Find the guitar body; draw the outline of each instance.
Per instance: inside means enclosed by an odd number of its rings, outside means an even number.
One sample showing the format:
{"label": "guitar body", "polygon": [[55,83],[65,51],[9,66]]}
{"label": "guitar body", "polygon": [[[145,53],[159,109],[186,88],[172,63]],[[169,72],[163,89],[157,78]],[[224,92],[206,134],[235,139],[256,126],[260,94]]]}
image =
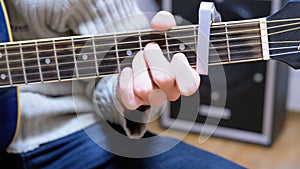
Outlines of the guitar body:
{"label": "guitar body", "polygon": [[[5,150],[13,140],[17,132],[20,117],[19,114],[19,96],[18,87],[10,87],[6,88],[0,88],[0,143],[0,151],[5,151]],[[0,6],[1,4],[0,11],[0,42],[7,42],[12,41],[11,31],[10,30],[9,23],[3,0],[0,0]]]}

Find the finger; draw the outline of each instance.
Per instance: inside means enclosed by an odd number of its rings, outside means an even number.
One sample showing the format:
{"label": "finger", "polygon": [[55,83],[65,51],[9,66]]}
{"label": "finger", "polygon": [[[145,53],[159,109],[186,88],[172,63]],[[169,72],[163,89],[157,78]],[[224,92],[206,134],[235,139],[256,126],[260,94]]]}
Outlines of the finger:
{"label": "finger", "polygon": [[151,43],[147,44],[144,51],[144,55],[146,63],[149,67],[151,76],[153,81],[158,87],[160,89],[165,93],[168,100],[175,100],[179,97],[180,93],[176,86],[175,81],[175,76],[172,68],[170,63],[167,60],[163,54],[158,44],[154,43]]}
{"label": "finger", "polygon": [[149,101],[151,106],[158,107],[162,106],[167,99],[165,94],[162,90],[158,89],[154,89],[153,92],[152,90],[149,96]]}
{"label": "finger", "polygon": [[145,60],[144,61],[143,51],[141,51],[137,53],[133,60],[132,64],[133,76],[134,80],[133,84],[134,92],[138,97],[144,100],[144,102],[148,103],[149,97],[150,92],[153,90],[152,80],[151,80]]}
{"label": "finger", "polygon": [[191,95],[197,91],[199,87],[200,83],[200,77],[198,73],[193,69],[191,67],[189,64],[187,59],[183,53],[178,53],[174,55],[172,59],[171,64],[175,73],[175,77],[177,86],[179,90],[182,95],[187,96]]}
{"label": "finger", "polygon": [[142,101],[138,96],[135,95],[133,88],[133,76],[132,69],[128,67],[127,67],[123,69],[120,75],[119,82],[119,96],[121,101],[126,108],[130,110],[133,110],[137,108],[144,103]]}
{"label": "finger", "polygon": [[151,27],[156,30],[160,31],[164,31],[170,29],[175,26],[176,26],[176,22],[174,17],[170,12],[166,11],[161,11],[157,13],[153,18],[151,22]]}

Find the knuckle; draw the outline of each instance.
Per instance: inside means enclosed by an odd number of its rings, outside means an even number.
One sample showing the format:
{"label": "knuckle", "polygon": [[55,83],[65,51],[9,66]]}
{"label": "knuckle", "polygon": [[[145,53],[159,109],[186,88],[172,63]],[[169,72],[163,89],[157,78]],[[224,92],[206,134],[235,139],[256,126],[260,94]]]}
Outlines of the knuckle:
{"label": "knuckle", "polygon": [[139,85],[137,86],[135,86],[134,89],[134,93],[139,96],[145,96],[150,95],[148,94],[152,91],[151,90],[150,88]]}
{"label": "knuckle", "polygon": [[160,86],[166,86],[174,83],[174,78],[172,78],[172,77],[168,75],[163,75],[165,76],[158,76],[154,77],[154,81]]}

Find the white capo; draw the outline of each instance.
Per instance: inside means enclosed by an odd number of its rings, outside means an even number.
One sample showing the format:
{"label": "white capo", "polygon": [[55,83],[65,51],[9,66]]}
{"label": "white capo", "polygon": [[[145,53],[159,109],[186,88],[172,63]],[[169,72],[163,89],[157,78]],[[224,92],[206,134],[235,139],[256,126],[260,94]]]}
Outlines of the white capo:
{"label": "white capo", "polygon": [[197,58],[196,69],[199,74],[204,75],[208,75],[208,59],[209,53],[210,33],[211,23],[214,22],[219,22],[221,21],[221,17],[219,13],[216,9],[213,2],[201,2],[199,10],[199,21],[197,47]]}

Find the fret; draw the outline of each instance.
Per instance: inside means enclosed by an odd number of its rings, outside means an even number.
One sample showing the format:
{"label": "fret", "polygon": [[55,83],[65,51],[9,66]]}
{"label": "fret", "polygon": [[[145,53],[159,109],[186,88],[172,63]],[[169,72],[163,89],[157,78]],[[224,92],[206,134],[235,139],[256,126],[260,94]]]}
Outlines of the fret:
{"label": "fret", "polygon": [[193,29],[189,28],[184,28],[179,31],[171,32],[168,33],[168,46],[170,55],[172,56],[176,53],[184,53],[189,63],[196,63],[196,47],[194,43],[195,43],[195,32]]}
{"label": "fret", "polygon": [[12,84],[15,85],[19,84],[23,84],[26,82],[24,78],[24,72],[22,60],[21,58],[19,44],[7,44],[6,47],[6,56],[8,60],[9,67],[11,75]]}
{"label": "fret", "polygon": [[4,43],[4,45],[0,47],[0,85],[7,86],[11,86],[12,84],[10,72],[8,61],[8,59],[6,50],[6,46]]}
{"label": "fret", "polygon": [[76,51],[75,52],[76,48],[75,50],[74,40],[75,39],[71,38],[72,47],[73,53],[74,62],[75,68],[76,78],[79,78],[78,67],[77,66]]}
{"label": "fret", "polygon": [[189,62],[192,66],[195,65],[196,65],[197,52],[198,48],[197,44],[198,30],[196,25],[193,26],[194,41],[195,55],[195,59],[193,61]]}
{"label": "fret", "polygon": [[114,38],[115,37],[103,35],[105,36],[96,36],[94,40],[95,40],[95,48],[97,56],[97,60],[99,76],[101,76],[109,74],[116,74],[114,73],[118,70],[117,65],[118,65],[116,57],[115,46],[114,47],[115,42]]}
{"label": "fret", "polygon": [[116,54],[117,64],[118,72],[121,73],[121,69],[119,57],[118,45],[118,41],[116,35],[114,34],[115,49]]}
{"label": "fret", "polygon": [[74,44],[77,49],[76,51],[77,65],[79,76],[80,78],[92,76],[93,77],[97,76],[97,69],[98,69],[95,64],[96,61],[94,53],[95,54],[94,50],[93,39],[92,38],[88,39],[87,38],[83,39],[82,38],[78,38],[75,40],[74,38]]}
{"label": "fret", "polygon": [[166,43],[165,41],[166,45],[167,57],[167,58],[170,63],[171,60],[169,48],[168,39],[167,31],[165,31],[165,39]]}
{"label": "fret", "polygon": [[99,72],[98,68],[99,66],[97,60],[96,48],[95,45],[96,47],[95,42],[95,38],[96,37],[92,36],[92,42],[94,57],[96,70],[96,74],[98,78],[99,76]]}
{"label": "fret", "polygon": [[211,30],[210,40],[209,53],[209,63],[211,64],[215,64],[219,63],[220,64],[223,62],[228,62],[228,51],[227,40],[229,40],[229,38],[227,38],[227,34],[228,35],[225,30],[225,24],[223,23],[221,23],[217,26],[219,27],[212,27]]}
{"label": "fret", "polygon": [[[118,52],[119,56],[118,60],[120,61],[120,69],[122,70],[124,67],[131,66],[132,61],[135,55],[140,51],[142,47],[141,38],[136,34],[128,34],[125,36],[121,34],[122,35],[117,35],[116,39],[117,39]],[[120,38],[121,37],[123,38]]]}
{"label": "fret", "polygon": [[40,72],[39,70],[37,54],[36,47],[36,43],[34,42],[28,42],[18,45],[20,46],[21,60],[23,57],[23,63],[26,70],[24,74],[26,77],[25,81],[27,81],[27,83],[40,82],[41,80]]}
{"label": "fret", "polygon": [[38,46],[37,41],[35,41],[35,45],[36,49],[34,50],[36,50],[36,54],[37,58],[38,66],[40,77],[41,82],[45,81],[43,79],[41,64],[40,63],[39,50]]}
{"label": "fret", "polygon": [[55,41],[55,39],[53,39],[52,43],[53,43],[52,47],[53,45],[53,51],[56,67],[58,81],[60,81],[61,80],[60,73],[59,65],[58,60],[56,48]]}
{"label": "fret", "polygon": [[139,30],[138,34],[138,38],[140,50],[141,52],[143,49],[141,36],[141,32]]}
{"label": "fret", "polygon": [[53,40],[49,41],[44,41],[40,42],[38,41],[37,40],[36,45],[39,51],[39,61],[38,61],[41,68],[42,75],[44,83],[46,81],[55,81],[59,79],[59,72],[57,72],[57,66],[55,63],[55,57],[56,51],[55,54],[53,49],[55,48],[55,47],[53,43]]}
{"label": "fret", "polygon": [[[55,44],[57,58],[60,76],[60,78],[61,80],[77,78],[76,73],[74,73],[76,68],[75,69],[74,56],[75,58],[74,53],[72,42],[70,40],[60,39],[56,39]],[[55,69],[56,71],[56,67],[55,65]]]}
{"label": "fret", "polygon": [[7,45],[4,45],[5,50],[5,54],[7,66],[9,78],[10,84],[13,85],[11,72],[9,62],[8,56]]}
{"label": "fret", "polygon": [[20,54],[22,66],[23,72],[25,83],[26,85],[28,82],[26,72],[25,68],[26,70],[25,66],[23,54],[22,45],[23,44],[19,43]]}
{"label": "fret", "polygon": [[226,22],[224,25],[225,29],[226,39],[227,48],[228,60],[229,64],[231,61],[230,46],[229,41],[228,30]]}

